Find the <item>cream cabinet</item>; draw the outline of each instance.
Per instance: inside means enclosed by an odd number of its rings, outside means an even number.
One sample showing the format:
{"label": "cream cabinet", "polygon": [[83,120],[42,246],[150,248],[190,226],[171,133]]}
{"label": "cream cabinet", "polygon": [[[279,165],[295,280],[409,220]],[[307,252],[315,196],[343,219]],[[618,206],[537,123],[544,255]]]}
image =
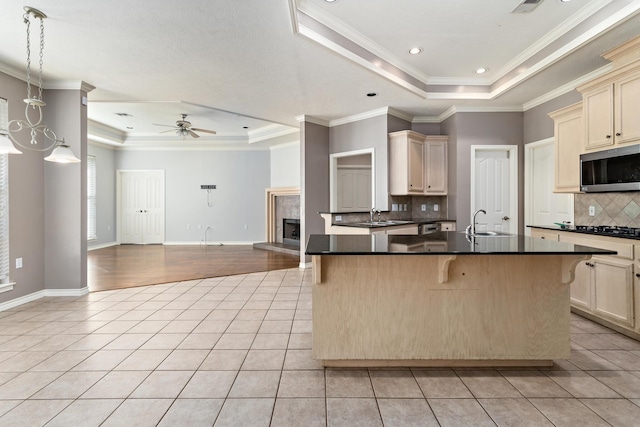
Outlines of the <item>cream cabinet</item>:
{"label": "cream cabinet", "polygon": [[612,323],[628,328],[633,329],[635,325],[634,300],[634,249],[633,240],[601,236],[586,235],[570,232],[559,232],[559,241],[618,251],[618,255],[612,256],[594,256],[589,260],[580,262],[576,268],[575,279],[571,286],[571,302],[573,306]]}
{"label": "cream cabinet", "polygon": [[614,250],[619,253],[614,256],[593,256],[590,260],[581,261],[575,268],[575,278],[570,287],[571,306],[580,311],[630,331],[639,332],[640,327],[635,320],[640,310],[640,297],[637,290],[640,283],[640,278],[634,273],[639,272],[640,258],[640,245],[634,246],[634,240],[604,236],[588,235],[564,231],[557,231],[532,228],[531,236],[604,249]]}
{"label": "cream cabinet", "polygon": [[640,142],[640,122],[637,118],[637,113],[640,109],[640,37],[636,37],[623,45],[604,54],[603,58],[613,61],[613,70],[577,88],[583,95],[583,126],[584,132],[585,150],[602,150],[623,144],[636,143]]}
{"label": "cream cabinet", "polygon": [[439,224],[440,231],[456,231],[456,222],[450,221],[445,221],[437,223]]}
{"label": "cream cabinet", "polygon": [[430,195],[446,195],[448,187],[447,168],[448,161],[447,154],[447,136],[427,136],[425,142],[425,194]]}
{"label": "cream cabinet", "polygon": [[389,192],[393,195],[447,195],[447,136],[427,136],[411,131],[400,131],[389,134]]}
{"label": "cream cabinet", "polygon": [[583,150],[582,103],[577,103],[551,113],[549,115],[554,121],[554,133],[555,137],[554,144],[555,154],[554,163],[554,192],[559,193],[576,193],[580,191],[580,166],[579,157]]}

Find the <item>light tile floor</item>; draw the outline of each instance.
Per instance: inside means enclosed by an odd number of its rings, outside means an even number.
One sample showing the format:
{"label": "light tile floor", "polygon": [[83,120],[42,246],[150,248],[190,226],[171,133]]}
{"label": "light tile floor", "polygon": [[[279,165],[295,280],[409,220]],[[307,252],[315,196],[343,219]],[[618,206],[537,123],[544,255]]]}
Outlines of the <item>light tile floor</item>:
{"label": "light tile floor", "polygon": [[572,314],[572,358],[558,361],[552,369],[325,369],[311,358],[311,272],[295,269],[92,293],[78,298],[45,298],[0,313],[0,426],[290,426],[529,426],[627,426],[640,425],[640,343]]}

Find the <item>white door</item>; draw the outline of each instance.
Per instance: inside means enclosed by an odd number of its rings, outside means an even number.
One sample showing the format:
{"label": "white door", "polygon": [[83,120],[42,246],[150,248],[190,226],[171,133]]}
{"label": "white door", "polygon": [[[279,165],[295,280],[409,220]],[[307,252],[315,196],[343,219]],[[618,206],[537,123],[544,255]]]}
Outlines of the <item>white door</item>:
{"label": "white door", "polygon": [[472,146],[473,165],[471,201],[471,216],[477,210],[481,209],[485,210],[486,214],[479,213],[476,218],[476,231],[500,231],[512,233],[517,233],[517,146]]}
{"label": "white door", "polygon": [[120,244],[162,244],[164,240],[164,171],[119,171],[120,211]]}
{"label": "white door", "polygon": [[[554,158],[555,154],[553,138],[535,143],[527,144],[525,155],[525,210],[527,214],[526,223],[530,225],[551,225],[564,222],[573,223],[574,209],[574,198],[573,194],[554,193]],[[528,235],[531,229],[526,229]]]}
{"label": "white door", "polygon": [[372,208],[371,193],[371,168],[339,168],[337,176],[339,192],[338,201],[338,212],[368,211]]}

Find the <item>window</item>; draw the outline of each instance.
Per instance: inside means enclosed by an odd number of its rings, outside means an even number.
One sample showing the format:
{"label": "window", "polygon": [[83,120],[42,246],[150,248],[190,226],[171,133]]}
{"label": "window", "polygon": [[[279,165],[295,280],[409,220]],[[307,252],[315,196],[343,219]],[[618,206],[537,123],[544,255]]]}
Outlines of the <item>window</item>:
{"label": "window", "polygon": [[[8,204],[9,200],[8,193],[8,154],[0,154],[0,284],[9,284],[9,269],[10,265],[9,250],[9,216]],[[0,98],[0,129],[7,129],[8,123],[8,111],[7,100]],[[1,292],[10,289],[0,289]]]}
{"label": "window", "polygon": [[96,203],[96,161],[95,156],[87,156],[87,225],[88,229],[87,232],[88,240],[97,240]]}

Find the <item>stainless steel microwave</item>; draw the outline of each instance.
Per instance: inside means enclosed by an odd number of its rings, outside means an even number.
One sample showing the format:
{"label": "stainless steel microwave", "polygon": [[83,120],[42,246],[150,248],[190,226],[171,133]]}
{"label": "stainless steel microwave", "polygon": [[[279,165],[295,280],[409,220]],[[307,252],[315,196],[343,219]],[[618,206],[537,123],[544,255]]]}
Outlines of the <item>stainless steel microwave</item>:
{"label": "stainless steel microwave", "polygon": [[581,183],[580,187],[582,192],[607,192],[630,191],[640,191],[640,144],[636,145],[590,153],[580,155],[581,170]]}

